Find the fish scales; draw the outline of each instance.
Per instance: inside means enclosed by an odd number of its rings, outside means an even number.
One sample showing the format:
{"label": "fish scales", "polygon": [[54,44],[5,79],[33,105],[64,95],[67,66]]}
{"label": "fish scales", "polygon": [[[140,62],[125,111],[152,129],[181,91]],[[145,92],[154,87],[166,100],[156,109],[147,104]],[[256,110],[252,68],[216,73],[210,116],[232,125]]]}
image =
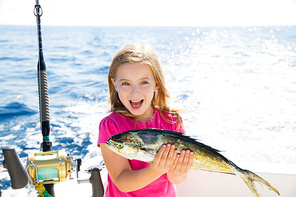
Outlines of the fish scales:
{"label": "fish scales", "polygon": [[254,195],[254,196],[259,197],[260,195],[255,187],[254,182],[257,182],[267,187],[279,195],[280,194],[272,185],[256,174],[250,171],[241,169],[231,161],[218,152],[219,151],[192,138],[174,131],[155,129],[139,129],[125,132],[114,135],[109,138],[106,143],[107,147],[116,153],[128,159],[135,159],[152,163],[158,151],[163,144],[174,144],[179,154],[183,150],[191,150],[194,154],[192,169],[221,173],[236,175],[240,176]]}
{"label": "fish scales", "polygon": [[187,150],[187,149],[191,150],[194,154],[194,159],[192,167],[193,169],[209,171],[214,172],[222,172],[227,173],[234,174],[234,169],[229,160],[224,157],[223,155],[219,154],[217,150],[198,142],[198,141],[183,135],[176,135],[176,132],[172,133],[172,135],[169,131],[168,133],[161,135],[161,141],[165,144],[174,144],[179,154],[182,150]]}

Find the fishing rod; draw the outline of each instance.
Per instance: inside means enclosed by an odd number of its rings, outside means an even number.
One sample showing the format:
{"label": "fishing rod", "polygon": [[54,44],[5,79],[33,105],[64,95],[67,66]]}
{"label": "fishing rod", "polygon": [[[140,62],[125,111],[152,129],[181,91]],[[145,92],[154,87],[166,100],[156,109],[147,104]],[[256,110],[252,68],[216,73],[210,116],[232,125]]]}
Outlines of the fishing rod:
{"label": "fishing rod", "polygon": [[52,142],[50,142],[49,133],[50,135],[50,117],[49,102],[48,89],[47,76],[46,67],[43,54],[42,42],[41,27],[41,21],[40,17],[42,16],[43,12],[38,0],[36,0],[36,3],[34,11],[34,15],[36,16],[37,24],[37,29],[39,48],[39,56],[37,66],[38,87],[39,99],[39,107],[40,121],[41,129],[43,137],[43,141],[41,145],[41,147],[44,153],[45,152],[50,151],[52,146]]}
{"label": "fishing rod", "polygon": [[[43,54],[42,42],[41,25],[41,19],[40,19],[43,13],[43,11],[39,3],[39,0],[36,0],[36,3],[34,11],[34,15],[36,16],[37,28],[37,33],[39,48],[39,56],[37,66],[38,87],[39,99],[39,103],[40,125],[43,138],[43,142],[41,144],[42,151],[45,152],[51,151],[52,143],[49,136],[50,132],[50,117],[49,102],[48,89],[47,76],[46,67]],[[51,196],[54,196],[54,184],[45,184],[44,186],[48,192]]]}
{"label": "fishing rod", "polygon": [[100,171],[102,171],[104,167],[104,163],[100,163],[98,166],[94,166],[86,170],[91,174],[90,179],[78,179],[78,172],[80,171],[81,159],[77,159],[74,161],[72,157],[63,150],[51,151],[52,143],[50,140],[50,119],[49,102],[48,87],[46,67],[43,54],[42,42],[41,25],[40,17],[42,16],[43,12],[38,0],[36,0],[36,4],[34,8],[34,15],[36,15],[38,43],[39,53],[37,67],[38,89],[39,101],[40,126],[43,139],[41,144],[42,152],[34,153],[29,153],[27,159],[27,165],[25,170],[13,146],[5,146],[2,150],[4,156],[3,167],[7,169],[11,180],[11,187],[14,189],[19,189],[25,187],[28,183],[34,186],[38,193],[38,197],[55,197],[54,188],[54,183],[65,181],[71,178],[71,174],[76,166],[76,173],[77,183],[92,183],[92,197],[102,197],[104,194],[104,190],[101,178]]}
{"label": "fishing rod", "polygon": [[41,145],[42,152],[36,153],[29,153],[27,159],[27,165],[26,169],[22,166],[18,156],[14,148],[12,147],[5,147],[2,149],[4,156],[3,166],[8,169],[11,180],[12,188],[17,189],[24,187],[29,183],[29,184],[34,186],[38,193],[38,197],[44,196],[45,197],[55,197],[54,188],[54,183],[65,181],[69,177],[71,177],[71,173],[75,165],[72,158],[62,150],[56,151],[51,151],[52,143],[49,136],[50,132],[50,115],[49,104],[48,87],[46,67],[43,54],[41,27],[41,21],[40,17],[42,16],[43,12],[38,0],[36,0],[36,4],[34,8],[34,15],[36,16],[37,28],[37,32],[39,53],[37,67],[38,92],[39,98],[40,127],[43,139]]}
{"label": "fishing rod", "polygon": [[[52,143],[49,138],[50,130],[50,121],[49,100],[48,93],[47,76],[46,67],[43,54],[40,17],[42,16],[43,12],[39,3],[39,0],[36,0],[34,14],[37,20],[37,28],[39,48],[39,55],[37,67],[38,75],[38,85],[39,99],[40,121],[41,129],[43,137],[43,142],[41,143],[42,151],[45,152],[51,151]],[[52,165],[51,168],[45,167],[49,165],[45,163],[44,167],[45,171],[43,174],[48,180],[45,181],[50,184],[44,184],[47,191],[51,196],[54,196],[54,185],[53,183],[66,180],[67,177],[71,177],[71,172],[76,164],[73,162],[73,158],[61,151],[55,152],[50,152],[49,155],[53,154],[58,155],[56,158],[57,160],[56,165]],[[102,197],[104,193],[103,185],[101,179],[100,172],[102,169],[103,164],[100,164],[100,168],[94,167],[88,170],[91,174],[90,179],[82,180],[78,180],[78,172],[80,171],[81,159],[77,159],[76,171],[77,179],[77,183],[90,182],[92,185],[92,191],[93,197]],[[34,154],[30,154],[28,157],[28,161],[35,162],[39,163]],[[61,157],[64,162],[64,168],[60,170],[59,160],[61,164]],[[60,171],[63,171],[63,169],[67,169],[64,176],[60,176]],[[40,177],[36,175],[36,180]],[[42,166],[41,162],[38,166]]]}

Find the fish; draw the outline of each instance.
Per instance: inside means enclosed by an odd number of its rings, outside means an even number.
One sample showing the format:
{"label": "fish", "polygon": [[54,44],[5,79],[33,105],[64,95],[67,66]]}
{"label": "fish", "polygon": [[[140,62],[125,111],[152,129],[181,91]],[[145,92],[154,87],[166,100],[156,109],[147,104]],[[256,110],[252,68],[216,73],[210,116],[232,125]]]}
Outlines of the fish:
{"label": "fish", "polygon": [[260,197],[261,195],[257,190],[254,183],[256,182],[267,187],[268,189],[273,191],[280,196],[280,192],[265,180],[256,174],[248,170],[242,169],[221,154],[220,151],[200,142],[193,138],[176,131],[157,129],[136,129],[112,135],[107,141],[106,146],[112,151],[128,159],[133,160],[133,159],[151,163],[153,162],[156,155],[161,146],[165,144],[174,144],[177,151],[179,153],[183,150],[189,150],[193,152],[193,163],[191,169],[235,175],[239,176],[244,181],[255,197]]}

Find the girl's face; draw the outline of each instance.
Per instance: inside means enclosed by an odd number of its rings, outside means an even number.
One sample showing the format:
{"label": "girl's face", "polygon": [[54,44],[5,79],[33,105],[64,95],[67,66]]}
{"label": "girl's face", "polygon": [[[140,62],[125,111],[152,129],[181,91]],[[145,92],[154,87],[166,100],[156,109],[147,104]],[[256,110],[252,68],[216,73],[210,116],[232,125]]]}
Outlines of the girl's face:
{"label": "girl's face", "polygon": [[127,63],[120,65],[117,71],[115,81],[112,77],[112,82],[117,90],[120,100],[123,104],[133,115],[145,117],[139,120],[142,121],[148,121],[153,115],[153,109],[151,104],[154,94],[158,87],[157,86],[149,66],[146,65],[139,62],[140,63]]}

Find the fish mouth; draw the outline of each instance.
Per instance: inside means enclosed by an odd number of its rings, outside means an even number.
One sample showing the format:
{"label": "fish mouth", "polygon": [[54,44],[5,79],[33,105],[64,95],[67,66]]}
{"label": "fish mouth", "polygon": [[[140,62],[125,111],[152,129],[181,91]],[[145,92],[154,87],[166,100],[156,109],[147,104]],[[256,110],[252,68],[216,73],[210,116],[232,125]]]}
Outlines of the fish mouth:
{"label": "fish mouth", "polygon": [[114,144],[110,143],[110,141],[109,140],[108,142],[107,140],[106,145],[112,146]]}
{"label": "fish mouth", "polygon": [[112,142],[111,143],[109,139],[106,143],[107,146],[111,148],[115,148],[115,146]]}
{"label": "fish mouth", "polygon": [[130,100],[130,104],[132,107],[132,108],[136,109],[140,108],[144,101],[143,99],[136,101]]}

